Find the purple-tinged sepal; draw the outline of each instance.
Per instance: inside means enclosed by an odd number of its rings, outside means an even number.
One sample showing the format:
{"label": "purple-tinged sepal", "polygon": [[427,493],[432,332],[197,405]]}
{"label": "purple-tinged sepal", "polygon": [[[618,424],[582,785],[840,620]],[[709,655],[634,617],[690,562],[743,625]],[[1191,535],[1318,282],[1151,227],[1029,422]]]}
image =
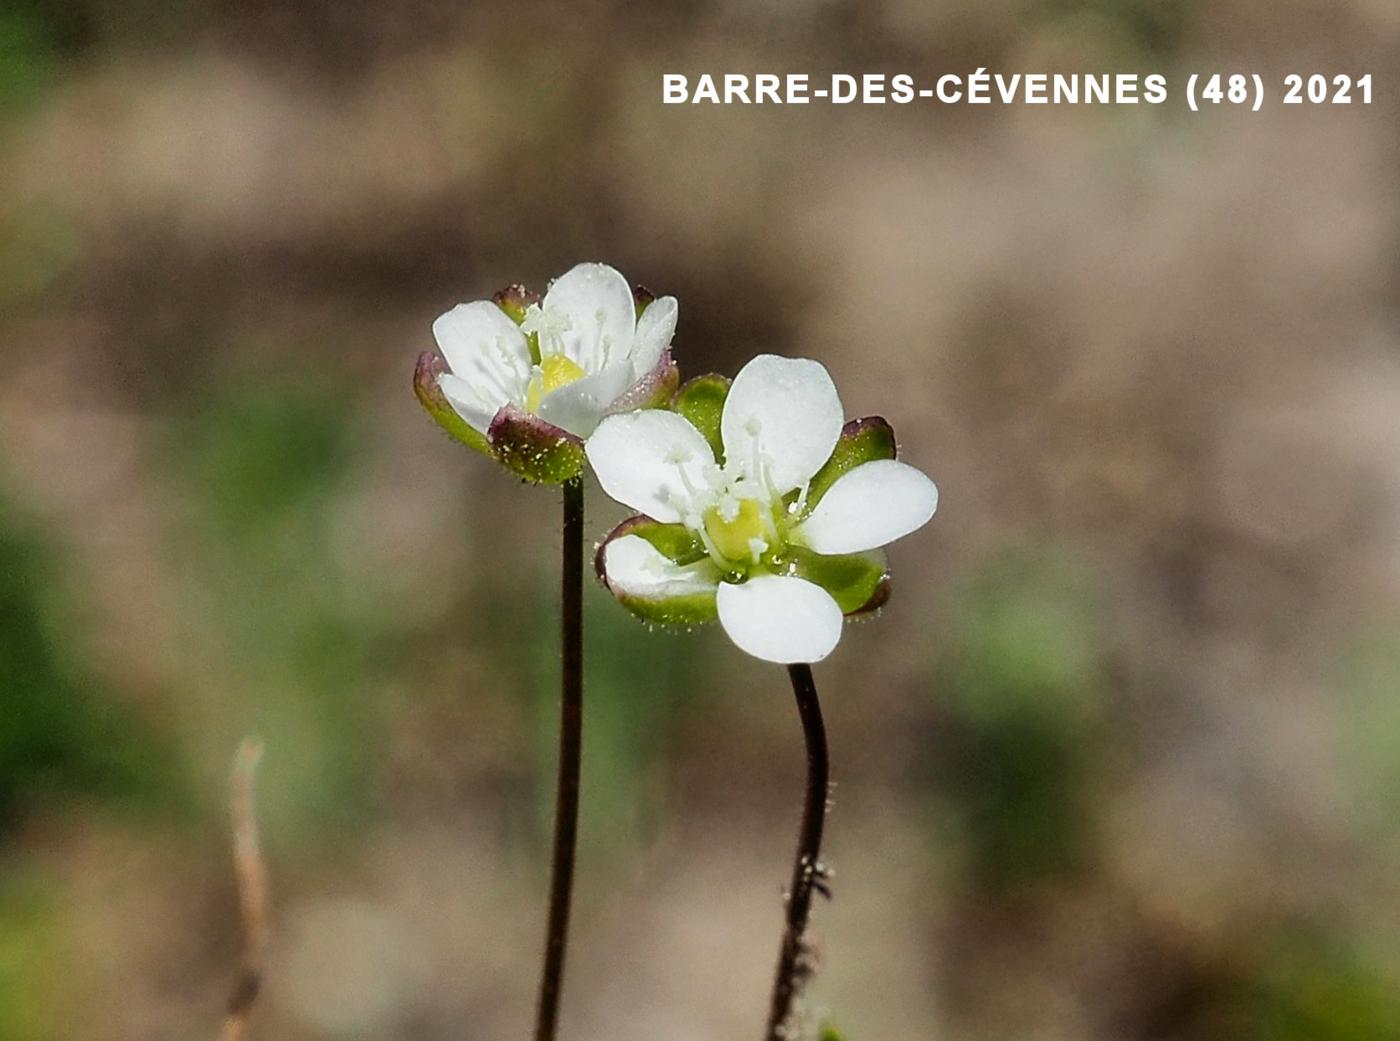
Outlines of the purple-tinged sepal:
{"label": "purple-tinged sepal", "polygon": [[507,404],[498,411],[488,430],[487,439],[498,461],[509,470],[527,482],[539,484],[561,484],[582,474],[586,462],[582,439],[512,404]]}
{"label": "purple-tinged sepal", "polygon": [[856,618],[874,614],[881,610],[889,600],[892,594],[892,575],[887,569],[881,577],[869,599],[860,607],[845,614],[846,618]]}
{"label": "purple-tinged sepal", "polygon": [[493,294],[492,301],[517,325],[522,324],[529,308],[539,303],[541,298],[538,294],[519,284],[513,284]]}
{"label": "purple-tinged sepal", "polygon": [[664,407],[671,400],[679,383],[679,370],[668,349],[664,351],[653,369],[634,384],[609,408],[608,414],[616,414],[634,411],[640,409]]}
{"label": "purple-tinged sepal", "polygon": [[449,370],[444,360],[435,350],[421,353],[415,366],[414,379],[415,394],[425,410],[442,429],[459,442],[487,456],[495,456],[486,437],[467,423],[450,404],[441,388],[439,378]]}

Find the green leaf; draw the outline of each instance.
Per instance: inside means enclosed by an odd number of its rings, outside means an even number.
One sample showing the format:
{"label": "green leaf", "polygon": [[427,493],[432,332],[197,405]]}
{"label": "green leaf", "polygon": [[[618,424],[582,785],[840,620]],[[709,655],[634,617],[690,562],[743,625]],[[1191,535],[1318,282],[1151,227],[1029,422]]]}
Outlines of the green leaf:
{"label": "green leaf", "polygon": [[813,478],[809,486],[806,503],[806,512],[810,513],[830,487],[842,475],[867,462],[896,458],[896,449],[893,428],[881,417],[876,416],[852,420],[845,424],[831,457]]}
{"label": "green leaf", "polygon": [[791,546],[782,557],[789,573],[817,584],[831,594],[846,615],[872,610],[882,604],[888,592],[886,558],[879,550],[864,553],[843,555],[822,555],[806,549]]}
{"label": "green leaf", "polygon": [[684,417],[706,438],[715,454],[715,459],[723,459],[723,446],[720,429],[723,408],[731,382],[728,378],[717,374],[709,374],[693,378],[682,385],[672,401],[672,409]]}

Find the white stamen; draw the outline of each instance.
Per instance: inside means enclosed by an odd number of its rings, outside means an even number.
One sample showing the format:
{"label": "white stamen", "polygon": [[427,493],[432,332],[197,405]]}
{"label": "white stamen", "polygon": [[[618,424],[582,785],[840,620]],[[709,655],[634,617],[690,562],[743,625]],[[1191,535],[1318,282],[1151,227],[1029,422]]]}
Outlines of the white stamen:
{"label": "white stamen", "polygon": [[805,509],[806,503],[810,488],[810,479],[801,485],[798,498],[795,502],[788,507],[788,512],[794,515],[802,513]]}
{"label": "white stamen", "polygon": [[760,517],[762,521],[766,535],[775,542],[779,540],[779,534],[773,516],[772,510],[768,508],[760,509]]}
{"label": "white stamen", "polygon": [[[690,502],[698,507],[710,498],[710,488],[697,488],[691,479],[686,467],[678,465],[676,471]],[[687,454],[686,458],[678,462],[689,462],[692,457]]]}
{"label": "white stamen", "polygon": [[726,571],[730,570],[731,564],[719,551],[712,538],[702,522],[697,525],[686,524],[698,535],[705,547],[707,552],[716,565]]}
{"label": "white stamen", "polygon": [[[525,332],[537,334],[541,357],[561,355],[570,358],[569,343],[565,335],[573,330],[568,315],[552,311],[545,311],[539,304],[532,304],[527,310],[521,327]],[[583,367],[587,368],[582,359],[570,357]]]}
{"label": "white stamen", "polygon": [[602,369],[607,364],[611,346],[608,340],[604,335],[604,330],[606,322],[606,312],[601,308],[596,311],[594,316],[597,327],[594,339],[594,352],[598,369]]}

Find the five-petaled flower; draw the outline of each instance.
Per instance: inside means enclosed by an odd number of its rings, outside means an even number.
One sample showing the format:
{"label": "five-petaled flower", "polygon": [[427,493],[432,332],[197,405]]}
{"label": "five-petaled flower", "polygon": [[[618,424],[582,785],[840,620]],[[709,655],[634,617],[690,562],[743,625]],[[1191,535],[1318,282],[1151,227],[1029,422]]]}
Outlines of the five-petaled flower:
{"label": "five-petaled flower", "polygon": [[667,401],[678,381],[669,351],[678,313],[675,297],[654,298],[644,290],[634,291],[619,271],[600,263],[579,264],[552,283],[542,301],[519,286],[497,293],[495,298],[458,305],[434,321],[433,332],[442,356],[427,351],[419,358],[414,385],[420,400],[440,425],[464,443],[495,458],[527,480],[555,483],[577,477],[584,467],[582,442],[606,415]]}
{"label": "five-petaled flower", "polygon": [[618,600],[643,619],[676,625],[718,619],[734,643],[754,657],[779,663],[816,662],[830,653],[840,639],[843,617],[878,608],[888,595],[888,572],[880,548],[924,525],[936,511],[938,490],[923,472],[896,460],[893,433],[886,421],[874,417],[843,424],[843,408],[827,370],[816,361],[760,355],[748,363],[729,386],[721,377],[703,377],[680,388],[672,411],[648,410],[605,418],[586,442],[587,457],[606,493],[641,514],[620,524],[600,546],[597,562],[600,577]]}

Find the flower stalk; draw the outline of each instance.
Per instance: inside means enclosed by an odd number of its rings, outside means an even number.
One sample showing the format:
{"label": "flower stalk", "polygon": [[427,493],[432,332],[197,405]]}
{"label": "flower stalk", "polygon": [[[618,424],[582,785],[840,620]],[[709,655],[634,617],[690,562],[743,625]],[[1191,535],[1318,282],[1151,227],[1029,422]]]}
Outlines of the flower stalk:
{"label": "flower stalk", "polygon": [[540,987],[534,1041],[554,1041],[562,988],[577,842],[582,738],[582,669],[583,649],[582,610],[584,495],[582,477],[575,477],[562,484],[561,617],[561,719],[550,893],[544,964]]}
{"label": "flower stalk", "polygon": [[807,763],[806,789],[797,850],[787,901],[786,927],[781,945],[765,1041],[786,1041],[792,1036],[790,1028],[795,998],[812,967],[805,941],[813,890],[820,887],[825,892],[826,869],[819,858],[829,791],[829,762],[825,730],[818,694],[809,663],[787,665],[803,730]]}

